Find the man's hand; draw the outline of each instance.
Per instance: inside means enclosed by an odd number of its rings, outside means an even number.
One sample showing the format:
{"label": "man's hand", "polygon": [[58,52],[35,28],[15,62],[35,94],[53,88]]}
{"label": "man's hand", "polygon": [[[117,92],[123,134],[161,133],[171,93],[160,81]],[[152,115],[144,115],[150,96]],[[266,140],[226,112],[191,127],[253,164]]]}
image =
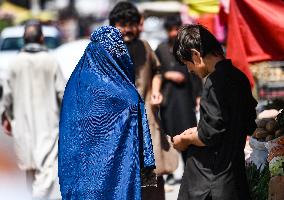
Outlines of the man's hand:
{"label": "man's hand", "polygon": [[174,137],[173,138],[173,147],[178,150],[181,151],[185,151],[188,147],[190,145],[201,146],[205,146],[205,145],[198,137],[197,127],[193,127],[186,130],[182,133],[181,134]]}
{"label": "man's hand", "polygon": [[2,127],[5,134],[9,136],[12,136],[12,129],[10,121],[6,115],[5,112],[2,116]]}
{"label": "man's hand", "polygon": [[185,82],[185,77],[181,72],[173,71],[169,71],[164,74],[165,79],[172,81],[176,83],[180,84],[184,82]]}
{"label": "man's hand", "polygon": [[186,130],[182,133],[179,135],[175,135],[177,136],[173,137],[173,147],[178,150],[181,151],[185,151],[191,143],[191,141],[189,140],[191,140],[190,136],[191,132],[191,129],[188,129]]}
{"label": "man's hand", "polygon": [[161,104],[161,103],[163,99],[163,98],[162,94],[158,91],[153,91],[151,95],[151,104],[153,105],[157,105]]}
{"label": "man's hand", "polygon": [[188,148],[189,144],[185,137],[181,134],[182,135],[176,135],[173,139],[173,147],[178,150],[180,151],[184,151]]}

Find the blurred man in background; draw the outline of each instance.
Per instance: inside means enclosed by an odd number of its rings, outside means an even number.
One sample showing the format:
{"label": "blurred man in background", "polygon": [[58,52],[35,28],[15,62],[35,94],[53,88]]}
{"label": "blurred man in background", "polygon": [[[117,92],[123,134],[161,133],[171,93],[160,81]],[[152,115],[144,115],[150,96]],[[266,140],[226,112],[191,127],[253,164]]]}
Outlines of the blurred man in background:
{"label": "blurred man in background", "polygon": [[[58,129],[60,105],[65,85],[65,82],[58,64],[43,45],[44,39],[42,32],[41,24],[37,21],[28,21],[25,27],[24,38],[25,45],[21,51],[12,63],[10,67],[9,78],[7,86],[4,90],[4,106],[5,110],[2,116],[2,123],[5,133],[13,136],[18,162],[18,167],[26,172],[28,186],[32,193],[32,197],[36,199],[60,199],[61,197],[59,190],[57,171],[58,143]],[[11,127],[11,119],[14,123]]]}
{"label": "blurred man in background", "polygon": [[[162,87],[161,91],[163,96],[163,101],[161,105],[161,115],[163,132],[170,135],[172,137],[189,128],[197,126],[196,114],[195,116],[196,104],[196,100],[201,94],[202,87],[202,83],[201,79],[194,75],[188,72],[187,67],[178,63],[174,57],[173,52],[173,45],[178,32],[179,27],[182,25],[181,17],[178,15],[172,15],[165,18],[164,28],[167,31],[168,39],[167,41],[161,43],[156,50],[156,54],[161,63],[162,80]],[[174,184],[175,182],[173,175],[167,177],[167,184]],[[186,150],[182,154],[184,165],[186,162]]]}
{"label": "blurred man in background", "polygon": [[[176,152],[170,145],[166,137],[160,133],[160,127],[157,118],[158,105],[162,102],[162,96],[160,92],[161,78],[159,71],[160,64],[154,52],[146,41],[138,39],[141,29],[141,16],[136,7],[132,4],[128,2],[120,2],[114,7],[109,16],[110,25],[116,27],[121,31],[124,41],[127,46],[134,65],[135,75],[135,84],[141,96],[145,102],[147,114],[152,140],[154,151],[156,168],[155,171],[158,176],[158,187],[143,187],[142,192],[142,199],[149,200],[164,200],[165,198],[163,174],[171,172],[177,167],[177,157]],[[174,160],[167,160],[172,159]]]}

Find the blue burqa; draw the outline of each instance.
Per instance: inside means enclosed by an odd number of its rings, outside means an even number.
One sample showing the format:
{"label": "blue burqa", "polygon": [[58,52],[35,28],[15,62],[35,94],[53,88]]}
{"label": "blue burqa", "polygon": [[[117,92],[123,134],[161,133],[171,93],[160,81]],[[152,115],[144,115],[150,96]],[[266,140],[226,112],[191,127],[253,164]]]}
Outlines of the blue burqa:
{"label": "blue burqa", "polygon": [[133,65],[125,45],[123,42],[120,32],[115,27],[104,26],[95,31],[91,36],[91,40],[70,78],[66,87],[62,104],[60,123],[59,150],[59,172],[60,186],[63,200],[137,200],[141,199],[141,177],[140,172],[141,168],[154,168],[154,159],[150,134],[147,121],[143,102],[134,85]]}

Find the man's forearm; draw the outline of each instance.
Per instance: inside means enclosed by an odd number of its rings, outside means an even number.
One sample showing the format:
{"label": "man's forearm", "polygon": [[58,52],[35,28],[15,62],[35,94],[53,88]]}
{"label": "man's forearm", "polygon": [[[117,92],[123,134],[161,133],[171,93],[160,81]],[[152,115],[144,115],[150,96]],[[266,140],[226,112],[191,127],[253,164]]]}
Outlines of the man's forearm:
{"label": "man's forearm", "polygon": [[199,147],[203,146],[206,146],[200,139],[198,136],[198,132],[196,131],[193,132],[193,133],[189,135],[190,139],[189,138],[190,144],[197,146],[201,146]]}
{"label": "man's forearm", "polygon": [[201,146],[199,147],[206,146],[200,139],[198,136],[197,128],[196,127],[185,130],[183,133],[179,134],[181,135],[176,135],[173,139],[174,148],[175,148],[180,151],[183,151],[186,150],[190,145]]}
{"label": "man's forearm", "polygon": [[152,91],[156,92],[160,92],[162,83],[162,79],[160,74],[155,74],[157,75],[154,75],[152,82]]}
{"label": "man's forearm", "polygon": [[193,128],[188,129],[181,134],[185,138],[186,138],[188,145],[202,146],[206,146],[200,139],[198,135],[197,127],[193,127]]}

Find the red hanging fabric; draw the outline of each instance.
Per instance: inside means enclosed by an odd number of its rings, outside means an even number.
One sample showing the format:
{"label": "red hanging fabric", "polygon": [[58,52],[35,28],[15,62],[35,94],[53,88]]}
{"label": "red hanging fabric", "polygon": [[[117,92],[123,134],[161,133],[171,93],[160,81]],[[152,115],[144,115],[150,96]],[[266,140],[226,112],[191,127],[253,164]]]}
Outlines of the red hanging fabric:
{"label": "red hanging fabric", "polygon": [[240,68],[248,77],[252,86],[254,83],[252,75],[249,69],[249,62],[254,62],[268,60],[284,60],[284,2],[280,0],[231,0],[230,5],[230,11],[228,21],[227,55],[228,58],[231,58],[234,65]]}

